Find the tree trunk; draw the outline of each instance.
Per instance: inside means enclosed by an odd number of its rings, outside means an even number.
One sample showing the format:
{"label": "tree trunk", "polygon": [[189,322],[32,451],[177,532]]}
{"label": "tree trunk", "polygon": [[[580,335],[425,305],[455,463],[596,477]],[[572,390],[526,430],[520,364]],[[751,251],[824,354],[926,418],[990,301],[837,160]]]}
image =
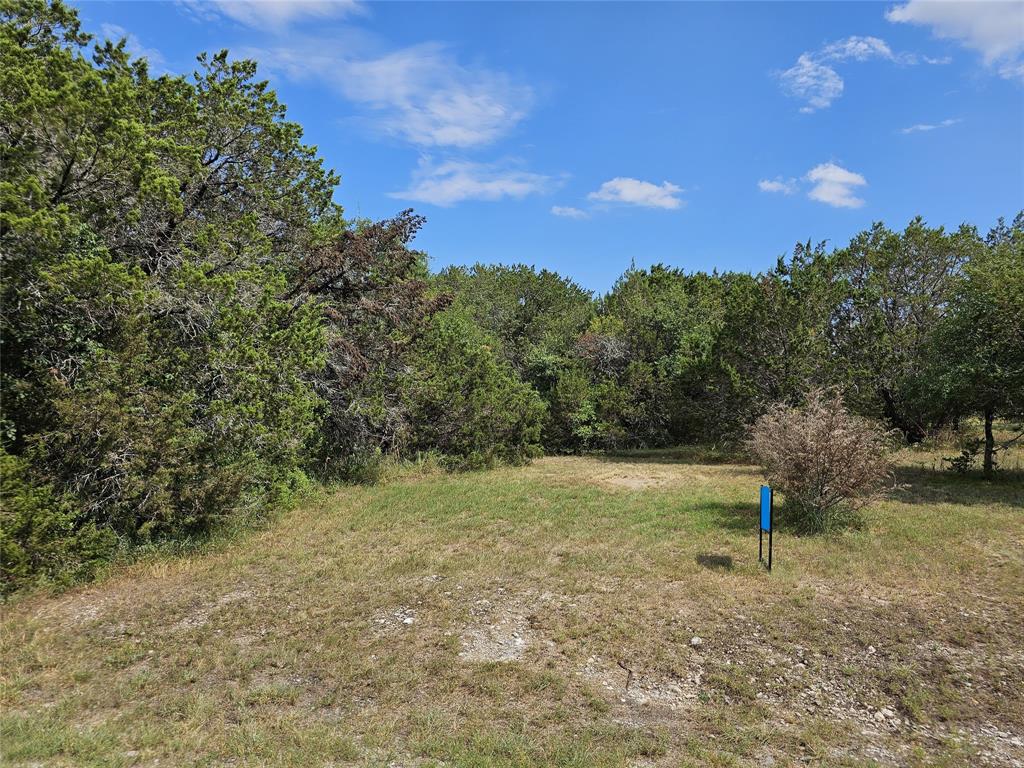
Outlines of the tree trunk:
{"label": "tree trunk", "polygon": [[983,469],[985,476],[991,476],[994,469],[994,440],[993,427],[994,413],[991,407],[985,409],[984,415],[985,425],[985,444]]}

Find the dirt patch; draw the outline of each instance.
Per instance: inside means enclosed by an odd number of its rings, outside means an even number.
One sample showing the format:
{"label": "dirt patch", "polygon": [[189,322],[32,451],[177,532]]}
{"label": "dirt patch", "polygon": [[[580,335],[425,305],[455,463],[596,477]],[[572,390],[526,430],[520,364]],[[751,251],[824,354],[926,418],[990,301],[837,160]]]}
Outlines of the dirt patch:
{"label": "dirt patch", "polygon": [[553,647],[553,642],[544,639],[534,625],[531,617],[538,608],[557,602],[556,596],[551,593],[530,592],[513,594],[500,587],[492,595],[475,599],[469,607],[470,622],[460,633],[461,649],[459,653],[460,660],[467,662],[509,662],[522,660],[529,650]]}
{"label": "dirt patch", "polygon": [[529,470],[556,484],[591,484],[613,491],[628,492],[657,489],[668,489],[688,485],[698,485],[703,486],[716,483],[724,476],[749,469],[730,465],[689,465],[647,461],[633,462],[593,457],[547,457],[534,462]]}
{"label": "dirt patch", "polygon": [[592,656],[577,670],[581,676],[604,690],[605,694],[623,704],[635,706],[662,707],[675,711],[687,708],[697,700],[702,682],[703,671],[698,661],[686,676],[664,675],[646,671],[621,660],[614,661],[598,656]]}
{"label": "dirt patch", "polygon": [[46,622],[51,620],[60,625],[79,626],[100,620],[110,611],[128,600],[120,598],[117,593],[103,592],[91,589],[64,596],[44,605],[35,615],[36,619]]}
{"label": "dirt patch", "polygon": [[193,630],[206,626],[212,616],[219,608],[251,598],[253,594],[250,590],[242,588],[227,593],[212,601],[205,602],[192,610],[172,626],[170,630],[179,632]]}
{"label": "dirt patch", "polygon": [[417,614],[416,610],[407,606],[399,606],[379,613],[373,617],[372,622],[375,629],[380,633],[390,634],[409,628],[417,622]]}
{"label": "dirt patch", "polygon": [[605,462],[594,459],[580,459],[576,457],[551,457],[535,462],[534,470],[555,481],[594,484],[610,490],[629,491],[668,487],[682,483],[686,479],[678,467],[643,463]]}
{"label": "dirt patch", "polygon": [[458,655],[461,660],[469,662],[498,662],[517,661],[522,659],[524,651],[533,640],[533,634],[528,625],[526,618],[520,615],[505,615],[491,624],[468,627],[461,635],[462,649]]}
{"label": "dirt patch", "polygon": [[492,598],[479,598],[474,601],[469,610],[472,621],[460,634],[461,649],[458,657],[465,662],[498,662],[517,661],[522,659],[525,649],[534,639],[527,620],[522,611],[520,601],[511,598],[500,587],[498,593]]}

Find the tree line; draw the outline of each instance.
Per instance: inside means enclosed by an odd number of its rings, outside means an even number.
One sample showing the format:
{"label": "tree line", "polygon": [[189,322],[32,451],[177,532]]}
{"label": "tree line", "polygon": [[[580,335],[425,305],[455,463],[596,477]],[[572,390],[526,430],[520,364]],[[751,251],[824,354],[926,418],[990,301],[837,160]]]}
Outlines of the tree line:
{"label": "tree line", "polygon": [[381,222],[348,218],[332,198],[338,181],[249,61],[232,61],[226,52],[201,56],[192,76],[154,76],[118,42],[95,40],[82,31],[76,12],[57,0],[5,0],[0,9],[0,230],[3,275],[0,464],[3,480],[2,562],[4,591],[35,581],[78,579],[119,550],[192,535],[286,499],[309,480],[370,479],[383,460],[430,452],[456,468],[522,461],[541,453],[732,441],[775,402],[797,402],[814,387],[839,387],[857,413],[883,419],[912,441],[972,415],[986,424],[985,467],[994,466],[993,420],[1020,417],[1024,408],[1024,215],[983,235],[969,225],[951,233],[916,220],[899,232],[877,224],[837,251],[807,242],[765,274],[693,273],[662,266],[627,271],[607,294],[597,297],[554,272],[518,265],[451,268],[434,275],[412,242],[425,220],[409,210]]}

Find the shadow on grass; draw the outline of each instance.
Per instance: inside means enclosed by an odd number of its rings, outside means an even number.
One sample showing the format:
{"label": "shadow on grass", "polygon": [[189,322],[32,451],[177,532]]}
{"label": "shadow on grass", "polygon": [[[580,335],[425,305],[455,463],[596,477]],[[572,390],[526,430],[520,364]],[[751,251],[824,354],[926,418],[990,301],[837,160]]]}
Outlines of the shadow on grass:
{"label": "shadow on grass", "polygon": [[993,479],[986,479],[979,474],[961,475],[945,470],[901,467],[896,469],[896,481],[901,487],[891,496],[894,500],[909,504],[927,504],[944,503],[968,505],[990,505],[999,503],[1024,508],[1024,471],[998,471]]}
{"label": "shadow on grass", "polygon": [[756,532],[758,517],[758,509],[754,501],[747,503],[737,503],[729,504],[713,502],[700,505],[701,509],[709,512],[713,523],[717,526],[731,531],[744,532]]}
{"label": "shadow on grass", "polygon": [[711,570],[732,570],[733,566],[733,561],[731,556],[727,555],[701,554],[695,558],[698,565]]}
{"label": "shadow on grass", "polygon": [[593,455],[596,460],[617,463],[694,464],[714,465],[719,464],[731,464],[750,465],[750,461],[739,451],[709,446],[694,445],[660,449],[639,449],[612,451]]}
{"label": "shadow on grass", "polygon": [[[734,532],[746,534],[756,537],[759,523],[759,511],[756,501],[729,504],[711,503],[702,505],[702,509],[710,513],[712,522],[716,527]],[[845,525],[833,532],[814,532],[806,530],[796,521],[788,517],[785,506],[776,505],[773,522],[774,532],[799,537],[826,537],[847,531],[858,530],[863,524],[859,517],[854,517]]]}

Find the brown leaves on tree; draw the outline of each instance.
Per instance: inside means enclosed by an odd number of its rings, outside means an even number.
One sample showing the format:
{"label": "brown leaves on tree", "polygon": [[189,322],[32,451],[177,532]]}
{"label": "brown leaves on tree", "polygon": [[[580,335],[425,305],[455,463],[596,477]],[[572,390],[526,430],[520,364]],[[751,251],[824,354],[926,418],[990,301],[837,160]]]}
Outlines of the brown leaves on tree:
{"label": "brown leaves on tree", "polygon": [[750,430],[747,447],[753,458],[762,465],[767,482],[785,496],[784,515],[797,529],[806,532],[826,532],[850,524],[863,507],[884,497],[893,473],[889,455],[889,434],[874,422],[849,414],[839,392],[817,389],[808,393],[805,404],[799,408],[780,403],[771,407]]}

